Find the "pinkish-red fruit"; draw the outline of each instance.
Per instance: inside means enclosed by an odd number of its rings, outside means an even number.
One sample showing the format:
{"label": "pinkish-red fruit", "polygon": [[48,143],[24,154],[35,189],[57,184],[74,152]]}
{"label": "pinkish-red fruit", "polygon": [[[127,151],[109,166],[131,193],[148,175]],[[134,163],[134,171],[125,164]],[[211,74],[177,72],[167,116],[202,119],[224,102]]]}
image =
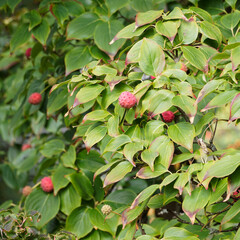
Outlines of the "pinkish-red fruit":
{"label": "pinkish-red fruit", "polygon": [[21,148],[22,151],[24,151],[32,147],[30,144],[23,144]]}
{"label": "pinkish-red fruit", "polygon": [[119,98],[119,103],[121,107],[126,108],[128,109],[132,107],[136,104],[137,100],[135,96],[131,93],[127,91],[123,92],[122,92]]}
{"label": "pinkish-red fruit", "polygon": [[25,53],[25,56],[29,59],[31,56],[31,52],[32,48],[28,48]]}
{"label": "pinkish-red fruit", "polygon": [[44,192],[52,192],[53,190],[53,185],[52,181],[50,177],[44,177],[43,179],[42,177],[41,183],[41,187]]}
{"label": "pinkish-red fruit", "polygon": [[30,104],[37,105],[41,102],[42,98],[41,94],[37,92],[33,93],[30,95],[28,100]]}
{"label": "pinkish-red fruit", "polygon": [[24,196],[28,196],[32,191],[32,187],[30,186],[26,186],[22,189],[22,193]]}
{"label": "pinkish-red fruit", "polygon": [[157,77],[152,76],[150,77],[152,80],[156,78]]}
{"label": "pinkish-red fruit", "polygon": [[188,68],[187,67],[184,63],[181,63],[181,66],[180,70],[187,72]]}
{"label": "pinkish-red fruit", "polygon": [[175,116],[173,112],[169,111],[165,111],[167,112],[163,112],[162,115],[164,122],[169,123],[173,121]]}

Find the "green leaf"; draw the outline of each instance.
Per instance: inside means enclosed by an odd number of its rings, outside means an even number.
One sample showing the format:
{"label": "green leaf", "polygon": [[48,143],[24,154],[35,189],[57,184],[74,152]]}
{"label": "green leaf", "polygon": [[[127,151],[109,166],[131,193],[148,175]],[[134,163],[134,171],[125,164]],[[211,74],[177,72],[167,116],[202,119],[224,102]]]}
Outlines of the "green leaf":
{"label": "green leaf", "polygon": [[14,33],[11,39],[10,43],[10,47],[11,51],[14,51],[15,49],[28,41],[31,35],[31,32],[28,31],[28,24],[22,24],[21,26],[20,24]]}
{"label": "green leaf", "polygon": [[165,20],[180,19],[188,20],[183,13],[180,8],[176,7],[175,7],[172,12],[171,11],[168,15],[164,15],[163,18]]}
{"label": "green leaf", "polygon": [[129,137],[130,136],[124,135],[120,135],[115,138],[111,139],[106,146],[104,150],[103,154],[107,152],[114,152],[123,145],[132,141],[131,140]]}
{"label": "green leaf", "polygon": [[183,190],[185,185],[186,185],[189,180],[189,176],[188,172],[183,172],[185,173],[180,173],[179,176],[174,185],[174,188],[179,190],[179,194],[182,195]]}
{"label": "green leaf", "polygon": [[84,12],[84,8],[82,4],[83,3],[72,1],[68,1],[70,2],[63,2],[64,5],[70,15],[77,16],[77,17]]}
{"label": "green leaf", "polygon": [[197,112],[197,107],[195,103],[196,103],[194,99],[189,97],[185,95],[176,95],[172,100],[173,105],[174,105],[182,109],[189,118],[190,122],[193,123],[195,116]]}
{"label": "green leaf", "polygon": [[123,228],[128,224],[133,221],[141,214],[142,214],[143,211],[146,205],[147,201],[146,199],[141,205],[139,205],[133,209],[129,209],[129,208],[125,210],[122,214],[122,220]]}
{"label": "green leaf", "polygon": [[111,67],[105,66],[107,65],[103,65],[101,66],[96,66],[92,71],[93,74],[97,76],[106,75],[106,74],[113,75],[117,75],[117,70]]}
{"label": "green leaf", "polygon": [[34,36],[42,45],[46,45],[46,42],[48,38],[50,31],[50,27],[47,20],[46,19],[42,19],[42,20],[41,24],[40,24],[32,29],[32,32]]}
{"label": "green leaf", "polygon": [[227,188],[227,178],[223,178],[225,179],[220,180],[218,183],[216,188],[214,192],[212,192],[208,205],[210,205],[218,201],[221,196],[226,192]]}
{"label": "green leaf", "polygon": [[235,11],[231,13],[229,13],[225,15],[221,18],[221,22],[225,28],[230,29],[232,29],[239,23],[240,19],[240,13],[239,11]]}
{"label": "green leaf", "polygon": [[145,38],[144,38],[141,46],[139,62],[140,67],[143,71],[144,73],[149,75],[156,76],[160,75],[164,68],[165,64],[165,56],[163,51],[161,47],[155,41]]}
{"label": "green leaf", "polygon": [[[101,141],[106,134],[107,132],[107,127],[105,126],[99,126],[95,128],[89,132],[85,135],[86,137],[86,139],[84,141],[87,150],[90,151],[91,147],[95,144]],[[100,111],[102,110],[97,110]]]}
{"label": "green leaf", "polygon": [[133,46],[128,52],[126,58],[126,64],[138,62],[140,58],[141,45],[142,45],[143,40],[141,40],[139,41],[133,45]]}
{"label": "green leaf", "polygon": [[198,187],[192,191],[191,195],[186,195],[183,202],[182,207],[182,208],[185,213],[189,218],[190,219],[192,224],[194,224],[196,214],[206,206],[208,202],[211,195],[211,192],[207,190],[203,187]]}
{"label": "green leaf", "polygon": [[140,194],[136,197],[131,205],[130,209],[133,209],[141,203],[152,196],[154,193],[159,187],[159,185],[157,184],[153,184],[155,185],[152,185],[143,190]]}
{"label": "green leaf", "polygon": [[153,149],[146,149],[141,153],[141,157],[142,161],[143,161],[148,164],[152,171],[154,171],[154,162],[156,158],[159,154]]}
{"label": "green leaf", "polygon": [[174,237],[178,236],[177,237],[181,238],[193,236],[197,236],[198,235],[191,233],[193,232],[190,232],[183,228],[177,227],[171,227],[167,229],[164,234],[164,238]]}
{"label": "green leaf", "polygon": [[[81,206],[81,198],[76,191],[72,185],[70,184],[69,186],[64,189],[60,192],[60,197],[61,205],[60,210],[65,214],[68,216],[74,209],[80,206]],[[71,203],[71,204],[68,203],[72,202]]]}
{"label": "green leaf", "polygon": [[145,30],[146,29],[149,27],[148,25],[141,27],[135,30],[135,23],[133,23],[125,27],[116,34],[110,43],[111,44],[112,44],[119,39],[125,38],[127,39],[132,38],[138,36],[140,36]]}
{"label": "green leaf", "polygon": [[235,9],[235,6],[237,2],[237,0],[226,0],[227,3],[234,9]]}
{"label": "green leaf", "polygon": [[232,66],[232,70],[235,71],[238,67],[240,63],[239,55],[240,53],[240,46],[237,47],[233,49],[232,48],[231,54]]}
{"label": "green leaf", "polygon": [[70,73],[83,67],[89,63],[92,59],[88,46],[84,47],[78,47],[72,48],[65,56],[65,60],[64,58],[66,68],[65,73],[66,76],[70,74]]}
{"label": "green leaf", "polygon": [[214,113],[210,112],[206,113],[208,114],[202,115],[204,116],[200,118],[200,119],[195,126],[195,128],[196,136],[200,135],[202,133],[203,127],[212,121],[215,117]]}
{"label": "green leaf", "polygon": [[229,199],[233,192],[237,190],[240,186],[240,180],[238,170],[236,171],[228,177],[227,191],[227,195],[225,199],[226,202]]}
{"label": "green leaf", "polygon": [[162,16],[163,10],[158,11],[154,10],[152,10],[145,12],[141,12],[137,13],[135,20],[136,24],[136,28],[152,22],[158,18]]}
{"label": "green leaf", "polygon": [[172,174],[171,174],[164,178],[159,187],[159,188],[161,192],[163,187],[168,185],[173,182],[177,177],[178,179],[179,173],[174,173]]}
{"label": "green leaf", "polygon": [[53,155],[57,155],[61,153],[63,150],[64,152],[64,142],[60,140],[56,139],[52,139],[54,140],[51,140],[47,142],[43,145],[41,151],[40,149],[40,153],[44,156],[48,158],[52,157]]}
{"label": "green leaf", "polygon": [[29,212],[34,210],[39,212],[41,214],[41,218],[38,222],[35,218],[33,224],[39,229],[41,228],[52,219],[55,217],[59,210],[60,206],[60,200],[58,196],[54,196],[54,195],[50,193],[45,193],[42,189],[36,188],[27,198],[25,204],[25,211]]}
{"label": "green leaf", "polygon": [[198,35],[198,26],[195,20],[189,21],[184,21],[184,19],[181,23],[180,27],[178,32],[181,43],[185,44],[189,44],[193,42],[197,39]]}
{"label": "green leaf", "polygon": [[106,171],[115,164],[121,162],[121,160],[113,160],[113,161],[106,164],[100,168],[95,172],[94,176],[93,180],[94,179],[100,174]]}
{"label": "green leaf", "polygon": [[197,104],[210,93],[217,89],[219,86],[225,82],[225,80],[212,80],[205,85],[204,86],[199,93],[195,104]]}
{"label": "green leaf", "polygon": [[101,21],[97,15],[89,12],[90,13],[84,13],[70,22],[67,28],[67,38],[68,40],[73,39],[77,39],[79,40],[91,38],[93,35],[96,27]]}
{"label": "green leaf", "polygon": [[230,113],[229,120],[232,121],[236,120],[236,119],[240,118],[240,93],[236,95],[233,99],[230,106]]}
{"label": "green leaf", "polygon": [[94,37],[95,42],[99,49],[100,49],[106,53],[112,59],[113,59],[117,52],[123,45],[125,43],[125,39],[121,39],[114,43],[110,45],[109,44],[109,43],[114,37],[123,27],[122,23],[120,21],[116,20],[112,20],[112,21],[105,22],[98,24],[95,30]]}
{"label": "green leaf", "polygon": [[181,47],[184,56],[186,60],[188,60],[190,63],[191,64],[198,69],[204,72],[207,72],[208,70],[208,64],[207,60],[205,56],[201,51],[201,50],[191,46],[184,46],[182,47]]}
{"label": "green leaf", "polygon": [[159,161],[164,167],[169,168],[170,165],[172,161],[174,150],[174,145],[172,141],[167,136],[163,135],[164,136],[157,137],[151,144],[149,150],[152,150],[158,153],[159,155]]}
{"label": "green leaf", "polygon": [[113,235],[115,234],[114,227],[116,226],[111,225],[112,221],[108,221],[111,219],[106,220],[102,214],[98,209],[91,209],[90,212],[90,220],[94,227],[103,231],[109,232],[109,233]]}
{"label": "green leaf", "polygon": [[10,8],[13,13],[15,8],[21,1],[22,0],[5,0],[5,4],[7,1],[7,3]]}
{"label": "green leaf", "polygon": [[105,161],[104,160],[100,155],[100,153],[94,150],[90,150],[88,153],[86,150],[82,150],[84,151],[79,152],[77,156],[77,158],[76,165],[77,165],[79,169],[85,169],[87,170],[95,173],[98,169],[104,165],[105,165]]}
{"label": "green leaf", "polygon": [[95,84],[97,85],[92,85],[81,88],[79,92],[77,93],[76,98],[80,105],[81,104],[82,104],[90,101],[98,97],[101,92],[105,89],[105,87],[99,84]]}
{"label": "green leaf", "polygon": [[95,121],[104,121],[106,117],[109,117],[107,116],[111,115],[108,111],[104,110],[97,110],[93,111],[85,115],[82,122],[83,123],[88,120]]}
{"label": "green leaf", "polygon": [[208,38],[215,40],[219,43],[217,44],[220,45],[222,41],[222,34],[218,27],[207,21],[204,21],[200,23],[200,29],[203,35]]}
{"label": "green leaf", "polygon": [[56,196],[59,190],[67,186],[69,182],[69,181],[66,177],[65,179],[65,175],[71,174],[76,171],[70,168],[67,168],[62,165],[58,165],[58,166],[54,171],[53,175],[52,176],[52,180],[54,187],[54,195]]}
{"label": "green leaf", "polygon": [[204,180],[210,177],[212,177],[221,178],[229,175],[233,173],[240,164],[240,155],[239,153],[235,153],[237,154],[225,156],[223,157],[219,160],[214,162],[214,163],[208,170],[205,175],[203,179]]}
{"label": "green leaf", "polygon": [[69,95],[66,87],[62,87],[58,89],[50,94],[47,105],[47,115],[50,116],[57,111],[67,104],[68,99]]}
{"label": "green leaf", "polygon": [[139,102],[141,98],[147,91],[152,84],[152,82],[147,80],[144,80],[146,81],[139,83],[141,84],[136,85],[135,89],[133,94],[134,94],[137,100],[137,102]]}
{"label": "green leaf", "polygon": [[110,184],[117,182],[124,178],[127,173],[131,172],[132,168],[133,168],[132,164],[127,161],[125,161],[120,163],[109,172],[106,177],[104,181],[104,186],[102,187],[105,187]]}
{"label": "green leaf", "polygon": [[192,154],[193,150],[193,140],[195,136],[195,130],[194,126],[189,123],[185,122],[184,122],[169,126],[168,131],[168,135],[173,141],[189,150]]}
{"label": "green leaf", "polygon": [[149,145],[151,144],[153,140],[164,133],[164,129],[165,123],[159,120],[151,120],[153,121],[148,121],[144,129],[145,139]]}
{"label": "green leaf", "polygon": [[191,10],[198,16],[204,20],[209,22],[213,22],[211,15],[206,11],[200,8],[195,7],[191,7],[190,10]]}
{"label": "green leaf", "polygon": [[156,163],[155,162],[154,170],[153,172],[149,166],[141,168],[137,173],[136,176],[142,179],[148,179],[155,178],[163,174],[168,171],[166,167],[165,168],[162,164]]}
{"label": "green leaf", "polygon": [[[147,109],[151,112],[151,117],[153,117],[168,110],[172,105],[172,100],[174,96],[174,93],[168,90],[164,90],[164,89],[156,92],[152,95],[151,95],[149,90],[148,94],[149,93],[151,97],[149,102],[150,103],[146,104]],[[141,113],[145,112],[145,105],[144,101],[142,104],[142,108]]]}
{"label": "green leaf", "polygon": [[29,170],[38,162],[39,158],[39,154],[38,154],[36,149],[27,149],[19,154],[12,162],[15,168],[18,169],[19,172],[24,172]]}
{"label": "green leaf", "polygon": [[228,103],[233,100],[237,93],[240,93],[236,90],[227,90],[221,93],[220,93],[213,98],[201,111],[202,112],[203,112],[210,109],[220,107]]}
{"label": "green leaf", "polygon": [[119,129],[118,131],[119,125],[119,117],[115,115],[115,116],[110,117],[108,120],[107,127],[108,135],[112,137],[115,137],[119,135]]}
{"label": "green leaf", "polygon": [[137,143],[129,143],[124,146],[123,151],[124,156],[125,156],[130,163],[134,166],[136,166],[134,162],[134,159],[133,158],[135,154],[143,149],[143,145],[141,143],[135,142]]}
{"label": "green leaf", "polygon": [[194,157],[194,154],[188,153],[181,153],[183,154],[176,155],[174,156],[171,164],[174,165],[178,163],[180,163],[190,159]]}
{"label": "green leaf", "polygon": [[35,10],[32,10],[28,12],[24,15],[24,19],[25,17],[28,21],[29,19],[29,31],[30,31],[35,27],[41,23],[42,19],[39,13]]}
{"label": "green leaf", "polygon": [[110,13],[110,15],[111,15],[117,11],[118,10],[122,8],[129,3],[129,0],[116,1],[114,0],[106,0],[106,6],[107,6]]}
{"label": "green leaf", "polygon": [[226,224],[228,222],[237,215],[240,211],[240,200],[238,200],[227,212],[223,218],[221,222],[221,225]]}
{"label": "green leaf", "polygon": [[91,200],[93,197],[93,192],[94,192],[92,184],[88,177],[81,171],[82,172],[76,172],[66,176],[67,179],[71,182],[75,189],[82,198],[86,200]]}
{"label": "green leaf", "polygon": [[59,3],[54,3],[56,4],[52,4],[52,11],[54,15],[61,24],[63,25],[64,21],[68,19],[68,13],[69,15],[67,8],[63,5],[65,4]]}
{"label": "green leaf", "polygon": [[74,146],[72,145],[70,145],[68,150],[63,154],[62,154],[61,158],[62,162],[65,167],[75,168],[76,154],[76,150]]}
{"label": "green leaf", "polygon": [[87,207],[79,207],[81,208],[77,208],[73,211],[71,213],[68,217],[66,223],[66,230],[70,232],[75,234],[78,237],[76,238],[81,238],[85,236],[92,231],[93,227],[92,223],[90,221],[90,211],[91,209]]}
{"label": "green leaf", "polygon": [[178,31],[178,29],[180,25],[180,21],[168,21],[166,22],[158,21],[155,27],[157,32],[162,35],[168,38],[169,39],[172,44],[173,42],[173,41]]}
{"label": "green leaf", "polygon": [[[234,240],[238,240],[240,236],[240,228],[239,228],[236,233],[236,236],[235,234]],[[226,0],[229,1],[231,0]]]}
{"label": "green leaf", "polygon": [[138,238],[135,240],[156,240],[158,239],[150,235],[145,235],[143,236],[136,237]]}

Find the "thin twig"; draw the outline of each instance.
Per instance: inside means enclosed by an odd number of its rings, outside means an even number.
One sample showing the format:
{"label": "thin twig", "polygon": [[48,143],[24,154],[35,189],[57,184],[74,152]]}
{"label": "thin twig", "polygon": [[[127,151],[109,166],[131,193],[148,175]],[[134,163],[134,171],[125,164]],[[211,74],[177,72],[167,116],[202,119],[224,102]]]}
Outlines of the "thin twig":
{"label": "thin twig", "polygon": [[214,120],[216,121],[215,126],[214,132],[213,133],[209,142],[212,146],[213,142],[215,136],[218,123],[218,119]]}

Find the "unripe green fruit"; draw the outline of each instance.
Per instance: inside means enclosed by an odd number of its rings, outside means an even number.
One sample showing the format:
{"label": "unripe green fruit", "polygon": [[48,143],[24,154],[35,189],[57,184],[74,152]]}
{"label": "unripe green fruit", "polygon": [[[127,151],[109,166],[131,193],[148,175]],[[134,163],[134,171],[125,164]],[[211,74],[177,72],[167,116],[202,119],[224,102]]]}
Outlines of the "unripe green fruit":
{"label": "unripe green fruit", "polygon": [[52,85],[56,84],[57,80],[56,78],[52,77],[51,76],[48,80],[48,84],[51,86],[54,86]]}
{"label": "unripe green fruit", "polygon": [[110,205],[104,204],[106,205],[103,205],[102,209],[101,207],[101,212],[105,215],[109,215],[112,211],[112,209]]}

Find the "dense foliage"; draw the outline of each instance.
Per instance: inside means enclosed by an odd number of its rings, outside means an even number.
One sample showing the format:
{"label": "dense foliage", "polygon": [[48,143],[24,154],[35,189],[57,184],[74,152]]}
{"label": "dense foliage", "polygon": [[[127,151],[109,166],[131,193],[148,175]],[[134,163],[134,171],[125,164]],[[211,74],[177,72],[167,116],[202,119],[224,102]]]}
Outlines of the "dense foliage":
{"label": "dense foliage", "polygon": [[10,188],[23,193],[18,206],[9,201],[0,205],[0,234],[3,239],[96,239],[135,239],[139,240],[158,239],[174,240],[181,239],[195,240],[200,239],[239,239],[240,205],[239,195],[240,151],[235,149],[217,149],[214,142],[219,122],[239,123],[240,114],[240,90],[238,82],[240,78],[240,12],[236,0],[198,2],[197,0],[186,2],[151,0],[98,0],[67,1],[44,0],[37,4],[14,1],[0,1],[3,23],[0,27],[3,33],[0,40],[1,58],[0,63],[1,113],[0,117],[1,157],[0,169],[2,181]]}

